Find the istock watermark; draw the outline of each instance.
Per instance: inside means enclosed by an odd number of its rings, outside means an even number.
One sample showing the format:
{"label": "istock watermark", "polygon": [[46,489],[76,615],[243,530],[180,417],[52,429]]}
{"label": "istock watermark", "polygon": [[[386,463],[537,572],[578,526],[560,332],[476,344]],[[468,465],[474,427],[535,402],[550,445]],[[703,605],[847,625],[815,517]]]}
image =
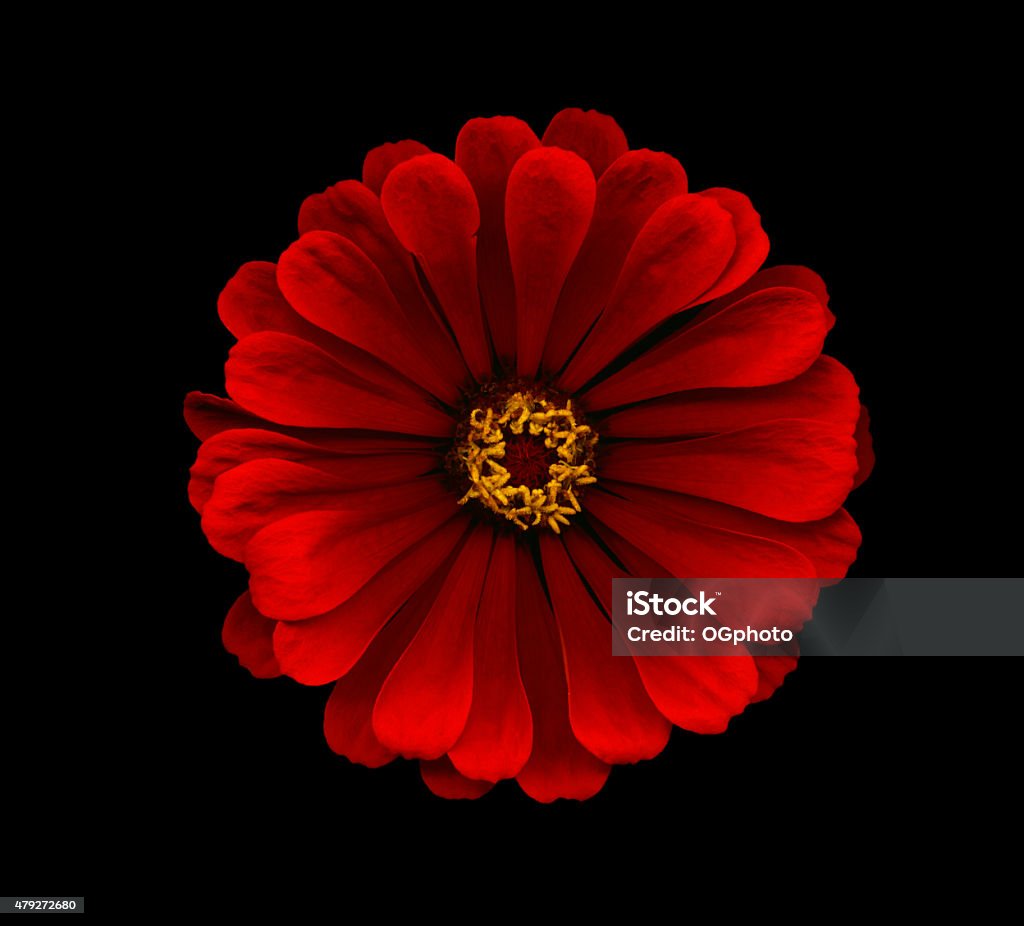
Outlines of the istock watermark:
{"label": "istock watermark", "polygon": [[[626,656],[868,655],[1024,655],[1024,580],[1017,578],[860,578],[836,580],[814,578],[686,579],[652,578],[612,580],[612,652]],[[608,592],[595,589],[601,598]]]}
{"label": "istock watermark", "polygon": [[[706,593],[701,589],[698,598],[691,597],[683,599],[672,597],[664,598],[656,593],[627,591],[627,614],[643,616],[652,613],[657,616],[674,616],[682,613],[688,615],[706,615],[717,616],[713,606],[713,600],[706,598]],[[720,591],[715,597],[721,596]]]}

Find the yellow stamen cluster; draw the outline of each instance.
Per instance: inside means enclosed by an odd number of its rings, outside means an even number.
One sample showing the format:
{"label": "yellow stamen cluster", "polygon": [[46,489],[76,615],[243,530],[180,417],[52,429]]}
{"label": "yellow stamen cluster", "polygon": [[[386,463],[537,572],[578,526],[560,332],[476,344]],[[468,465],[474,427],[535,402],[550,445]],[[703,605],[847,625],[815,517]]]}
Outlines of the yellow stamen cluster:
{"label": "yellow stamen cluster", "polygon": [[[557,533],[569,522],[568,517],[581,511],[576,489],[597,482],[593,474],[593,450],[598,438],[588,425],[578,423],[570,400],[560,407],[527,391],[516,391],[495,409],[474,408],[470,415],[468,432],[455,451],[472,486],[459,501],[460,506],[475,498],[491,511],[504,517],[522,529],[545,526]],[[547,450],[554,451],[558,459],[548,467],[549,480],[542,488],[510,484],[511,473],[500,461],[506,456],[506,434],[528,435],[542,441]]]}

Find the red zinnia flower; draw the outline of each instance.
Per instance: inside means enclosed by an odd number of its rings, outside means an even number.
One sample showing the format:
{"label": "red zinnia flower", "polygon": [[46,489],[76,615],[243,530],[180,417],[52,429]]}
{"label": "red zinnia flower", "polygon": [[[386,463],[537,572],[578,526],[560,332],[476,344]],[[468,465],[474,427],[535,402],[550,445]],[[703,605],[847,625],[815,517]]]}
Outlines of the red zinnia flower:
{"label": "red zinnia flower", "polygon": [[219,297],[219,316],[238,340],[226,364],[227,399],[193,393],[186,400],[187,421],[202,442],[189,490],[212,546],[247,566],[251,584],[226,617],[224,643],[259,678],[285,674],[307,685],[334,683],[324,727],[331,748],[355,762],[376,767],[399,755],[418,758],[428,787],[444,797],[474,797],[512,776],[535,799],[588,798],[602,787],[611,766],[659,754],[673,726],[718,733],[748,704],[769,696],[796,662],[791,657],[612,657],[607,624],[613,576],[843,576],[856,554],[860,532],[840,505],[871,466],[867,421],[852,374],[820,350],[833,321],[822,280],[801,266],[758,271],[770,248],[757,214],[743,194],[720,188],[690,194],[681,164],[665,153],[630,149],[615,121],[594,111],[566,110],[555,116],[541,140],[515,117],[474,118],[459,132],[453,161],[411,140],[371,150],[360,181],[344,181],[304,201],[297,240],[277,262],[244,264]]}

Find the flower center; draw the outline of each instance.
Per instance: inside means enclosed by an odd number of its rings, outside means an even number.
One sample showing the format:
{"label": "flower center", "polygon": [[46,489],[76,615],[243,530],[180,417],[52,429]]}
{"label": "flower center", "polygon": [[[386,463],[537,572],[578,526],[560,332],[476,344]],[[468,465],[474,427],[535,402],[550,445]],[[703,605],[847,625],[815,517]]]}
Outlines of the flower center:
{"label": "flower center", "polygon": [[472,404],[468,419],[459,426],[448,466],[468,487],[458,504],[467,504],[471,499],[524,530],[544,525],[558,534],[571,516],[581,512],[580,499],[585,486],[595,483],[594,453],[598,438],[571,401],[539,386],[524,387],[518,384],[487,387]]}

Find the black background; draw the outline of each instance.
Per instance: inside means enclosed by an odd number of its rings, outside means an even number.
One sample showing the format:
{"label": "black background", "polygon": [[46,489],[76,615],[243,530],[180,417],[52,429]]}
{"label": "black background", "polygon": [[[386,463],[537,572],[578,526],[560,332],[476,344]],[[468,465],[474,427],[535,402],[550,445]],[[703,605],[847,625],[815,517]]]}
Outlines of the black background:
{"label": "black background", "polygon": [[[112,870],[91,853],[88,835],[68,849],[39,848],[49,865],[94,887],[168,883],[184,840],[189,873],[218,872],[221,858],[260,858],[246,878],[263,878],[268,867],[365,849],[453,839],[466,851],[491,849],[510,833],[573,847],[591,839],[610,857],[649,830],[702,835],[741,817],[741,852],[758,851],[766,829],[785,821],[801,830],[870,828],[883,812],[902,820],[947,814],[998,814],[1011,768],[1008,731],[1020,720],[1016,664],[1004,659],[806,659],[771,700],[746,710],[720,737],[675,732],[666,752],[652,761],[614,769],[606,787],[590,801],[538,805],[507,782],[477,802],[443,802],[423,787],[414,762],[368,771],[333,755],[322,738],[322,711],[329,689],[307,689],[286,679],[254,681],[220,645],[222,617],[245,585],[244,570],[210,550],[186,498],[187,472],[199,444],[184,427],[180,405],[187,390],[223,393],[222,365],[232,341],[216,319],[216,295],[246,260],[274,260],[293,239],[302,198],[341,179],[359,176],[364,151],[385,141],[412,137],[451,157],[458,129],[471,116],[505,113],[525,118],[539,135],[552,115],[565,106],[597,108],[616,117],[633,146],[669,151],[684,163],[692,189],[729,185],[751,196],[773,245],[768,264],[803,263],[824,275],[838,321],[825,347],[855,373],[871,415],[878,465],[848,504],[865,537],[851,576],[1015,576],[1018,552],[998,529],[1019,476],[999,437],[1018,413],[1005,367],[987,360],[1010,334],[996,321],[980,258],[961,241],[962,187],[986,179],[957,177],[951,143],[978,130],[977,108],[948,92],[956,77],[869,84],[850,79],[821,86],[822,70],[772,82],[766,72],[739,94],[685,67],[650,80],[608,66],[567,79],[542,70],[499,84],[469,74],[447,82],[420,72],[392,91],[362,75],[343,75],[311,95],[302,81],[263,80],[256,62],[227,78],[154,88],[146,117],[137,208],[159,212],[137,271],[150,280],[145,310],[160,320],[140,354],[159,382],[144,412],[162,439],[142,505],[160,534],[160,545],[146,548],[131,619],[151,631],[113,645],[134,667],[106,721],[109,751],[85,729],[82,746],[91,775],[106,776],[98,819],[130,819],[128,846],[137,853]],[[70,763],[22,781],[12,820],[27,828],[33,811],[62,792]]]}

